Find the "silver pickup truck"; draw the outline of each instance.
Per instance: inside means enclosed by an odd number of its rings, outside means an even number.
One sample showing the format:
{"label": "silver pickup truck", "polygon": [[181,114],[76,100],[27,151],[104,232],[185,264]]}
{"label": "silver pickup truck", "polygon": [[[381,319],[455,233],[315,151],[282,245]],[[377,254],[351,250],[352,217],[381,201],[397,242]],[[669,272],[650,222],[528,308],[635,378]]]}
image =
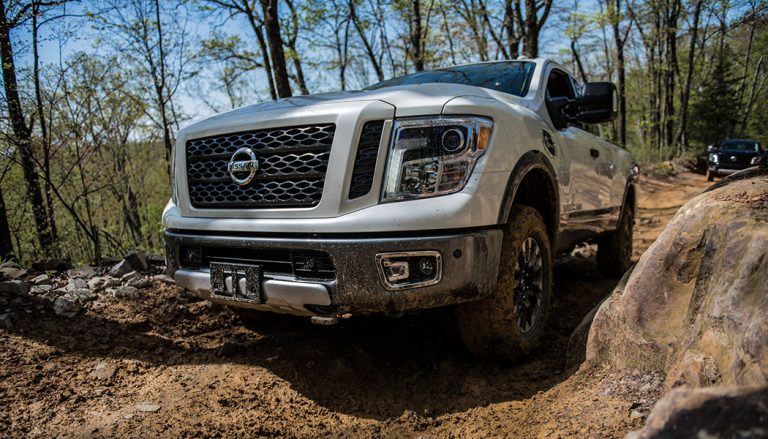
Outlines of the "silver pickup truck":
{"label": "silver pickup truck", "polygon": [[616,115],[616,89],[610,82],[579,84],[564,68],[544,58],[453,66],[394,78],[357,91],[295,97],[243,107],[199,121],[180,131],[173,156],[173,196],[162,215],[168,267],[177,284],[202,297],[248,314],[263,311],[311,316],[315,323],[333,324],[341,315],[392,313],[455,305],[465,344],[475,354],[502,359],[518,359],[534,347],[544,328],[552,294],[552,258],[583,241],[598,242],[598,267],[608,275],[620,275],[628,266],[631,254],[637,168],[628,152],[590,133],[587,125],[611,121]]}

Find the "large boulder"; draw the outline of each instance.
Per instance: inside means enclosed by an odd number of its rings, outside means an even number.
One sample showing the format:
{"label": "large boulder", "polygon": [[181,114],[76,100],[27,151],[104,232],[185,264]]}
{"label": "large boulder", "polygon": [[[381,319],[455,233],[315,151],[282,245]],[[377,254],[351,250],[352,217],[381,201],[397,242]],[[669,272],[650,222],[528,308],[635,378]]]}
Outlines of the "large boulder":
{"label": "large boulder", "polygon": [[680,385],[699,387],[720,384],[758,385],[768,383],[768,242],[768,170],[761,170],[724,181],[684,205],[655,242],[640,259],[623,289],[617,289],[599,308],[590,329],[586,349],[587,364],[608,363],[618,367],[644,370],[665,371],[667,388]]}
{"label": "large boulder", "polygon": [[686,437],[733,437],[743,433],[760,437],[768,436],[766,405],[768,394],[768,259],[768,169],[750,171],[722,181],[684,205],[653,244],[607,299],[579,327],[569,342],[569,359],[573,365],[586,357],[584,367],[608,365],[620,370],[636,370],[660,373],[665,377],[664,390],[671,391],[657,403],[644,429],[629,436],[637,438]]}
{"label": "large boulder", "polygon": [[652,411],[643,429],[629,434],[626,439],[677,438],[768,438],[768,386],[720,386],[708,388],[688,389],[681,388],[673,390],[659,401]]}

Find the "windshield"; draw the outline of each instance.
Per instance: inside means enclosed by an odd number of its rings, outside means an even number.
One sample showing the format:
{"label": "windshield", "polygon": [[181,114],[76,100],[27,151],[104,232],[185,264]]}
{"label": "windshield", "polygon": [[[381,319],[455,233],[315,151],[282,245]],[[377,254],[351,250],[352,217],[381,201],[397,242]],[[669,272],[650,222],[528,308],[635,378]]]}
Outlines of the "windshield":
{"label": "windshield", "polygon": [[429,71],[419,72],[391,79],[371,85],[365,90],[373,90],[393,86],[432,83],[449,83],[476,86],[495,90],[522,97],[526,95],[536,63],[520,61],[505,61],[444,68]]}
{"label": "windshield", "polygon": [[760,152],[760,147],[759,143],[753,140],[726,140],[721,143],[719,147],[721,149],[736,151]]}

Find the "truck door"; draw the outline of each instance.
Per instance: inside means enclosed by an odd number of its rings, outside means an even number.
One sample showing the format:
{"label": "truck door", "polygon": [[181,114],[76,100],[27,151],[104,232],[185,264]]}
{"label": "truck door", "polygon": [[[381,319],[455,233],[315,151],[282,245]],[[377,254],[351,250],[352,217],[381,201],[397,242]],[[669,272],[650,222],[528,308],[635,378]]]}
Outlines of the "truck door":
{"label": "truck door", "polygon": [[[571,193],[569,202],[564,202],[560,212],[569,216],[587,219],[606,207],[610,202],[610,186],[607,187],[608,199],[604,197],[604,183],[602,177],[598,172],[600,161],[605,159],[610,154],[600,142],[595,142],[592,135],[574,124],[569,124],[558,131],[570,158]],[[575,91],[568,75],[559,69],[553,69],[548,77],[546,93],[546,99],[561,97],[575,99]]]}

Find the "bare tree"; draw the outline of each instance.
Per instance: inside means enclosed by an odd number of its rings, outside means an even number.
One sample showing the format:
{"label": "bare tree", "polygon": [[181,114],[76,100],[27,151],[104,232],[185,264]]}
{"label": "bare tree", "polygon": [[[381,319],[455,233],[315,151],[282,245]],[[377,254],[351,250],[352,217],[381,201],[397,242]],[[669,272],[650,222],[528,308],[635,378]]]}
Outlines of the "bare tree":
{"label": "bare tree", "polygon": [[424,64],[423,41],[424,37],[422,29],[421,3],[420,0],[411,0],[410,3],[411,11],[410,22],[410,57],[416,71],[420,71],[424,70]]}
{"label": "bare tree", "polygon": [[626,25],[625,29],[621,29],[621,24],[624,20],[621,0],[610,0],[608,8],[608,12],[609,18],[613,32],[616,51],[616,56],[618,84],[618,94],[619,116],[618,126],[619,142],[622,147],[626,147],[627,140],[626,127],[626,82],[625,59],[624,48],[631,26],[631,22]]}
{"label": "bare tree", "polygon": [[[186,20],[176,11],[165,11],[159,0],[110,0],[106,5],[99,3],[101,9],[91,15],[112,30],[116,38],[115,43],[126,59],[137,66],[143,77],[137,81],[137,87],[145,89],[147,95],[153,102],[153,111],[146,113],[161,132],[167,162],[170,164],[171,153],[180,117],[175,106],[174,99],[182,83],[188,75],[187,66],[191,59],[188,49]],[[163,17],[175,16],[174,21],[165,23]]]}
{"label": "bare tree", "polygon": [[365,49],[365,52],[374,70],[379,81],[383,81],[385,79],[379,56],[374,52],[374,48],[372,44],[372,39],[367,38],[365,27],[360,18],[357,12],[356,5],[356,0],[349,0],[348,6],[350,18],[355,27],[355,29]]}
{"label": "bare tree", "polygon": [[16,10],[6,10],[6,1],[0,1],[0,61],[2,65],[3,82],[9,117],[13,132],[12,143],[18,150],[21,157],[21,164],[27,186],[27,196],[32,205],[38,240],[44,252],[49,253],[54,245],[54,241],[47,212],[39,182],[32,151],[32,129],[27,120],[19,93],[14,52],[10,34],[11,30],[24,23],[27,19],[33,4],[29,3],[18,6]]}
{"label": "bare tree", "polygon": [[263,9],[264,25],[266,32],[274,74],[275,85],[279,98],[290,97],[292,94],[287,71],[286,62],[280,30],[280,22],[278,12],[278,0],[260,0]]}
{"label": "bare tree", "polygon": [[524,35],[524,44],[523,51],[526,56],[530,58],[538,57],[539,51],[538,45],[540,32],[544,25],[547,19],[552,6],[553,0],[524,0],[525,10],[525,17],[524,24],[525,28]]}
{"label": "bare tree", "polygon": [[692,23],[689,29],[689,45],[685,80],[681,87],[680,106],[680,117],[676,137],[676,141],[680,146],[684,153],[688,147],[688,138],[686,134],[690,94],[693,75],[697,40],[699,28],[699,24],[702,8],[703,0],[696,0],[693,13]]}

